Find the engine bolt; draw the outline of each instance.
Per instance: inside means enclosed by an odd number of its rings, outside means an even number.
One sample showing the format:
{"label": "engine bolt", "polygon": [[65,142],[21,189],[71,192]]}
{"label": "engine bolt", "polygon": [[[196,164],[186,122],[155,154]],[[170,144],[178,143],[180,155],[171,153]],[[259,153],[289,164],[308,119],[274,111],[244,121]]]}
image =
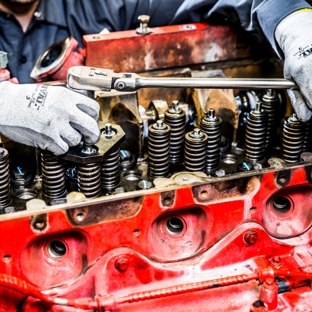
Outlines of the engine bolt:
{"label": "engine bolt", "polygon": [[272,266],[278,269],[282,267],[283,265],[283,263],[281,257],[277,256],[275,256],[270,260],[271,266]]}
{"label": "engine bolt", "polygon": [[256,301],[252,304],[250,308],[250,312],[266,312],[268,311],[268,307],[267,306],[263,301],[259,300]]}
{"label": "engine bolt", "polygon": [[251,230],[247,232],[244,235],[244,239],[245,243],[246,243],[251,246],[252,245],[253,245],[257,242],[258,238],[258,233],[255,231]]}
{"label": "engine bolt", "polygon": [[124,272],[128,269],[130,262],[128,258],[123,256],[121,257],[117,259],[116,259],[115,263],[115,267],[118,271],[123,272]]}
{"label": "engine bolt", "polygon": [[116,84],[116,90],[123,90],[126,86],[126,84],[124,82],[120,81]]}
{"label": "engine bolt", "polygon": [[275,256],[274,258],[273,256],[272,262],[275,263],[280,263],[281,262],[281,258],[279,256]]}

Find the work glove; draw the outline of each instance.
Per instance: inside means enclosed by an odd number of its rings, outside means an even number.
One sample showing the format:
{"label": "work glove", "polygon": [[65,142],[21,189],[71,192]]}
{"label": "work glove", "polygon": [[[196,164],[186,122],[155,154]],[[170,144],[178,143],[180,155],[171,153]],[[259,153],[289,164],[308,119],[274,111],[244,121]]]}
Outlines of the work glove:
{"label": "work glove", "polygon": [[312,55],[312,11],[299,11],[291,14],[279,23],[275,31],[275,38],[285,57],[284,66],[284,78],[292,80],[298,85],[299,90],[289,89],[288,94],[297,116],[304,122],[309,120],[312,115]]}
{"label": "work glove", "polygon": [[3,80],[0,84],[0,133],[14,141],[31,146],[38,147],[44,150],[46,149],[57,155],[66,153],[69,147],[78,145],[83,135],[85,143],[92,144],[96,143],[99,138],[100,132],[97,123],[99,112],[99,106],[97,102],[87,97],[63,87],[31,84],[14,84]]}

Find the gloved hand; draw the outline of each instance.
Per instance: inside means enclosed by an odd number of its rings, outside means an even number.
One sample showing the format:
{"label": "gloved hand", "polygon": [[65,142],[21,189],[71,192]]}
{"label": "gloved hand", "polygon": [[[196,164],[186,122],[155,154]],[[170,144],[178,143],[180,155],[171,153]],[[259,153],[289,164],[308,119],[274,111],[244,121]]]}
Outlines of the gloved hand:
{"label": "gloved hand", "polygon": [[11,139],[20,143],[49,150],[57,155],[64,154],[70,146],[78,145],[81,140],[81,134],[84,134],[84,140],[91,144],[96,143],[99,138],[100,132],[97,123],[99,112],[99,105],[93,100],[87,97],[63,87],[31,84],[15,84],[5,81],[0,82],[0,133]]}
{"label": "gloved hand", "polygon": [[308,121],[312,115],[312,55],[312,11],[299,11],[291,14],[279,23],[275,31],[275,38],[285,57],[284,68],[284,78],[293,80],[299,87],[299,90],[288,90],[288,94],[297,116],[303,121]]}

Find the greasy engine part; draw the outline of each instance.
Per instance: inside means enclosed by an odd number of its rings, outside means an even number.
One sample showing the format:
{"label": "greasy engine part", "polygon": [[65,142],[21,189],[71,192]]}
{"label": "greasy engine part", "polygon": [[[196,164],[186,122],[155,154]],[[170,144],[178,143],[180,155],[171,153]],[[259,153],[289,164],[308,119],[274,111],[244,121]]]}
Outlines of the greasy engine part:
{"label": "greasy engine part", "polygon": [[[101,182],[101,186],[104,194],[111,193],[119,186],[120,182],[120,146],[118,146],[106,156],[102,164]],[[103,133],[108,140],[117,134],[115,128],[110,124],[106,124]]]}
{"label": "greasy engine part", "polygon": [[[100,106],[100,120],[105,123],[118,124],[127,134],[127,139],[121,143],[121,148],[129,151],[138,156],[138,160],[143,158],[142,151],[144,136],[144,122],[139,111],[138,96],[136,92],[127,92],[123,93],[117,92],[101,92],[97,91],[95,94],[95,98]],[[148,125],[146,125],[147,130]]]}
{"label": "greasy engine part", "polygon": [[268,89],[266,93],[263,95],[262,100],[262,104],[261,106],[263,110],[267,112],[268,118],[266,134],[266,149],[270,149],[274,143],[275,133],[277,127],[278,117],[279,101],[277,93],[272,89]]}
{"label": "greasy engine part", "polygon": [[247,117],[246,131],[245,140],[245,160],[251,164],[256,163],[260,163],[265,161],[266,143],[267,135],[268,115],[267,111],[263,110],[260,101],[256,105],[255,109],[251,111]]}
{"label": "greasy engine part", "polygon": [[82,193],[88,198],[95,198],[101,195],[101,164],[99,163],[89,163],[87,164],[81,164],[77,166],[77,175],[78,187],[78,191]]}
{"label": "greasy engine part", "polygon": [[215,115],[215,109],[209,109],[205,117],[201,119],[200,123],[200,127],[202,131],[206,133],[208,137],[207,146],[207,154],[206,171],[208,175],[213,174],[219,168],[220,158],[221,136],[222,119]]}
{"label": "greasy engine part", "polygon": [[250,46],[250,42],[245,37],[245,42],[248,42],[248,48],[242,44],[242,38],[230,28],[225,26],[214,26],[203,23],[193,23],[182,25],[174,25],[162,27],[153,27],[151,33],[145,32],[143,34],[133,30],[103,34],[98,34],[86,35],[83,37],[86,50],[86,65],[93,67],[111,68],[113,63],[114,69],[118,72],[140,72],[153,69],[172,68],[180,66],[188,66],[194,64],[201,64],[223,60],[246,58],[258,53],[260,55],[269,55],[270,51],[262,46]]}
{"label": "greasy engine part", "polygon": [[158,120],[156,123],[152,124],[149,128],[148,146],[149,168],[149,176],[153,178],[167,177],[169,175],[170,167],[170,143],[171,129],[169,125],[165,124],[162,120]]}
{"label": "greasy engine part", "polygon": [[304,125],[294,113],[293,115],[289,117],[284,121],[282,142],[282,151],[283,159],[288,163],[295,163],[300,161],[300,156],[303,151],[305,132]]}
{"label": "greasy engine part", "polygon": [[2,209],[10,204],[11,200],[10,195],[10,187],[9,166],[9,157],[8,152],[6,149],[0,148],[0,174],[1,178],[0,183],[0,209]]}
{"label": "greasy engine part", "polygon": [[42,152],[41,155],[42,184],[43,196],[48,199],[53,199],[64,198],[66,194],[65,171],[65,167],[63,163],[54,155],[48,152]]}
{"label": "greasy engine part", "polygon": [[185,135],[184,163],[185,170],[193,172],[199,171],[204,172],[206,168],[207,158],[207,144],[208,138],[207,134],[200,130],[199,128],[195,128],[193,131],[189,132]]}
{"label": "greasy engine part", "polygon": [[76,39],[72,37],[68,37],[55,43],[46,49],[38,58],[29,76],[35,80],[35,81],[40,82],[49,80],[66,81],[68,69],[73,66],[78,66],[84,64],[84,60],[83,56],[79,53],[74,51],[78,47],[78,43]]}
{"label": "greasy engine part", "polygon": [[184,142],[185,130],[186,118],[185,113],[179,106],[179,101],[174,101],[169,109],[165,111],[164,118],[164,122],[169,125],[171,130],[170,135],[170,161],[172,165],[178,164],[182,159]]}

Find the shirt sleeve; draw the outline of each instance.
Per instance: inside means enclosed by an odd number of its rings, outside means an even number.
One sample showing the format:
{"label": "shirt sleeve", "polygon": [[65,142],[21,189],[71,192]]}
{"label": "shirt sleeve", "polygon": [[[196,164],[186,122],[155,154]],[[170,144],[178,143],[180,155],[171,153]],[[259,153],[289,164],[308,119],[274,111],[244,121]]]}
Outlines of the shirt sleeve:
{"label": "shirt sleeve", "polygon": [[80,34],[93,34],[96,28],[100,32],[103,28],[107,28],[110,31],[119,31],[123,30],[134,29],[138,27],[138,16],[145,14],[150,15],[150,26],[168,25],[184,0],[112,0],[94,0],[90,1],[82,0],[65,0],[66,8],[67,25],[71,28],[73,34],[75,29]]}
{"label": "shirt sleeve", "polygon": [[138,28],[138,23],[137,19],[139,15],[144,14],[150,15],[150,27],[193,22],[204,22],[220,24],[226,20],[237,25],[250,33],[260,41],[264,42],[269,41],[273,48],[278,52],[278,47],[274,37],[275,29],[279,22],[294,11],[311,6],[304,0],[192,0],[94,0],[90,1],[80,0],[64,0],[67,20],[67,24],[70,29],[70,33],[76,38],[80,38],[83,34],[91,34],[102,31],[104,27],[111,31],[117,31]]}
{"label": "shirt sleeve", "polygon": [[291,1],[279,0],[200,0],[185,0],[176,13],[171,22],[172,24],[190,21],[196,22],[203,21],[211,22],[215,23],[222,22],[226,19],[238,25],[248,32],[250,32],[260,41],[268,40],[274,49],[279,53],[279,47],[278,47],[274,37],[275,28],[286,16],[299,9],[311,7],[306,1],[302,0]]}

